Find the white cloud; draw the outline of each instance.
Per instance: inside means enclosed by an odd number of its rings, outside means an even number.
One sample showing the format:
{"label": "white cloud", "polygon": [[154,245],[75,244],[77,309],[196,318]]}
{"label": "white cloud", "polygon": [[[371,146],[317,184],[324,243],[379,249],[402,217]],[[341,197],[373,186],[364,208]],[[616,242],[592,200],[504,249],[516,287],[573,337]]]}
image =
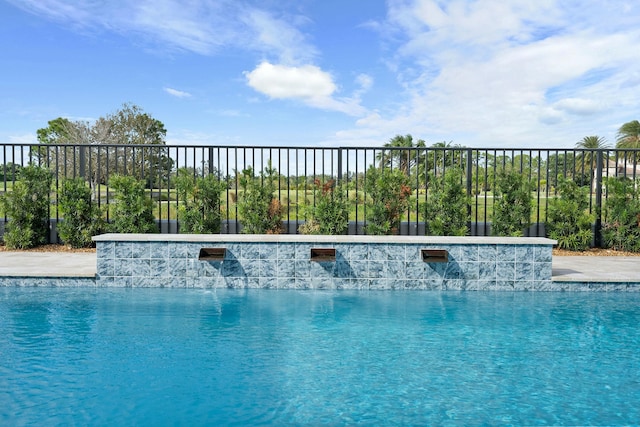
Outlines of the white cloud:
{"label": "white cloud", "polygon": [[358,126],[373,127],[377,126],[378,125],[382,122],[382,118],[379,113],[375,112],[357,120],[356,123]]}
{"label": "white cloud", "polygon": [[[178,0],[101,1],[89,0],[7,0],[15,6],[83,32],[115,32],[152,48],[211,55],[228,50],[252,53],[258,66],[244,73],[245,83],[274,104],[286,99],[321,110],[341,112],[354,117],[352,127],[334,132],[332,143],[384,143],[391,135],[408,133],[431,142],[449,140],[466,145],[547,145],[566,146],[586,135],[611,132],[637,114],[640,95],[640,57],[636,52],[640,41],[640,3],[621,0],[585,2],[557,0],[387,0],[387,19],[360,25],[381,35],[367,47],[380,44],[383,57],[372,59],[357,70],[341,68],[340,55],[322,54],[316,46],[341,37],[337,25],[329,38],[320,20],[312,21],[296,14],[305,6],[291,6],[294,2],[260,2],[256,0],[191,0],[186,4]],[[236,116],[237,111],[217,105],[211,107],[215,113]],[[189,93],[164,87],[171,96],[185,96]],[[386,74],[370,64],[386,64]],[[371,19],[363,9],[362,21]],[[312,35],[304,32],[306,25],[314,31]]]}
{"label": "white cloud", "polygon": [[168,87],[164,87],[163,90],[170,95],[179,98],[188,98],[192,96],[189,92],[182,91]]}
{"label": "white cloud", "polygon": [[367,92],[372,88],[374,81],[373,77],[367,74],[362,73],[356,76],[355,83],[360,87],[354,91],[354,98],[360,98],[363,94]]}
{"label": "white cloud", "polygon": [[398,93],[398,108],[380,108],[375,115],[359,120],[355,129],[338,132],[335,137],[347,141],[376,129],[384,133],[396,129],[430,141],[458,139],[457,144],[480,146],[513,145],[519,146],[552,145],[561,146],[603,129],[608,131],[625,122],[616,106],[637,106],[640,85],[636,85],[640,60],[636,53],[640,37],[631,17],[640,18],[638,8],[630,12],[615,8],[616,2],[580,4],[549,0],[536,1],[464,0],[439,1],[431,0],[390,0],[387,21],[371,27],[380,29],[390,47],[389,69],[397,75],[402,91]]}
{"label": "white cloud", "polygon": [[295,64],[307,61],[316,56],[317,52],[314,47],[306,43],[304,35],[296,28],[281,19],[275,17],[263,10],[251,9],[247,13],[242,19],[255,33],[255,39],[252,43],[260,50],[277,52],[279,61],[288,64]]}
{"label": "white cloud", "polygon": [[35,14],[42,15],[56,20],[70,23],[76,26],[83,26],[83,23],[92,22],[92,15],[89,2],[75,2],[71,3],[63,0],[28,0],[24,1],[18,0],[7,0],[16,6]]}
{"label": "white cloud", "polygon": [[296,98],[309,99],[314,98],[329,97],[336,91],[336,87],[330,74],[315,66],[309,65],[298,67],[290,67],[282,65],[276,65],[266,62],[262,62],[253,71],[245,73],[249,86],[258,91],[272,98],[277,98],[281,99],[290,98]]}
{"label": "white cloud", "polygon": [[119,0],[106,2],[87,0],[9,0],[12,4],[27,11],[84,31],[112,31],[145,41],[155,48],[183,50],[208,55],[227,48],[236,48],[253,51],[276,58],[283,62],[292,63],[309,60],[317,54],[316,49],[308,43],[304,34],[296,27],[305,21],[296,16],[283,16],[259,6],[253,6],[246,2],[238,2],[234,0],[192,0],[186,5],[180,0],[139,0],[134,2]]}
{"label": "white cloud", "polygon": [[307,65],[296,67],[262,62],[253,71],[245,72],[247,84],[255,90],[273,99],[289,99],[298,100],[310,106],[327,110],[337,111],[352,115],[361,115],[364,111],[357,98],[343,98],[337,99],[333,97],[338,88],[330,74],[313,65]]}

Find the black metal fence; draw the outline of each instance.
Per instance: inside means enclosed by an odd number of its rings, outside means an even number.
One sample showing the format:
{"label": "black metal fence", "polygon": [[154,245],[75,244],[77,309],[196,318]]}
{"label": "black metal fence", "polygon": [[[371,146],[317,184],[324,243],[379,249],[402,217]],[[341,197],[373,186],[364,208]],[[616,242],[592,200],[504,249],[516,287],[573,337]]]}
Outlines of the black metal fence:
{"label": "black metal fence", "polygon": [[[109,205],[114,198],[109,186],[109,177],[115,174],[131,175],[145,181],[149,197],[154,200],[156,219],[163,233],[177,233],[179,229],[179,200],[175,186],[177,173],[199,176],[214,174],[227,182],[227,191],[222,194],[223,233],[238,233],[241,228],[237,202],[242,190],[238,182],[243,170],[250,167],[258,173],[268,167],[278,170],[277,196],[285,211],[283,219],[286,232],[295,234],[308,217],[309,207],[315,203],[314,182],[332,179],[347,185],[350,201],[350,234],[363,234],[366,223],[367,195],[364,184],[369,167],[399,169],[410,178],[412,193],[410,206],[403,216],[398,234],[416,235],[425,234],[425,218],[421,217],[420,206],[428,197],[429,176],[442,174],[449,168],[461,168],[466,191],[472,200],[469,209],[470,235],[490,235],[493,205],[494,178],[504,169],[516,170],[532,181],[534,204],[531,227],[523,233],[529,236],[544,236],[549,200],[556,197],[555,187],[559,176],[572,179],[580,185],[590,188],[590,212],[594,214],[594,245],[599,245],[599,233],[602,220],[602,207],[607,197],[603,182],[609,177],[640,178],[640,150],[538,149],[439,147],[417,148],[389,148],[253,146],[79,145],[0,144],[0,194],[11,191],[21,168],[30,163],[50,168],[54,175],[50,213],[52,228],[51,241],[58,239],[54,228],[61,219],[57,204],[59,187],[65,178],[84,177],[91,186],[95,200],[100,206]],[[0,236],[7,220],[6,213],[0,211]]]}

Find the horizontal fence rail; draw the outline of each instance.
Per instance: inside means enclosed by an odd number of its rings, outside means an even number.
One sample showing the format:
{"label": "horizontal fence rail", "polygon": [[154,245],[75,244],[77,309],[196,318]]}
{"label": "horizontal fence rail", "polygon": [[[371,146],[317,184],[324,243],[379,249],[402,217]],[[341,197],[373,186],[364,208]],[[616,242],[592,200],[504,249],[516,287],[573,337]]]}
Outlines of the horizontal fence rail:
{"label": "horizontal fence rail", "polygon": [[[105,210],[108,219],[110,206],[113,202],[113,193],[108,180],[115,174],[133,176],[145,182],[148,196],[154,201],[154,214],[162,233],[179,233],[180,202],[176,189],[176,178],[179,172],[196,178],[213,174],[226,183],[221,199],[223,223],[222,233],[241,232],[242,220],[239,216],[238,201],[242,196],[240,181],[242,171],[250,167],[258,176],[269,167],[277,171],[276,195],[284,209],[283,221],[286,233],[296,233],[309,217],[309,207],[316,204],[317,186],[331,180],[344,184],[348,192],[350,212],[349,234],[365,233],[368,195],[364,184],[369,168],[386,168],[399,170],[408,177],[411,189],[410,206],[402,216],[398,234],[413,235],[425,234],[425,222],[419,206],[430,198],[430,177],[441,176],[450,168],[458,168],[462,173],[462,182],[471,201],[469,208],[469,231],[471,235],[491,235],[495,177],[503,170],[516,170],[531,182],[534,203],[530,229],[523,231],[525,236],[544,236],[549,201],[555,197],[559,177],[569,178],[581,186],[589,188],[589,211],[595,218],[593,244],[598,247],[603,208],[607,198],[604,183],[608,177],[640,178],[640,150],[536,149],[440,147],[389,148],[254,146],[111,145],[74,145],[0,144],[0,195],[11,191],[22,167],[32,163],[49,168],[55,178],[50,196],[51,242],[57,240],[55,229],[61,218],[58,206],[58,195],[63,179],[81,177],[91,186],[94,201]],[[0,212],[0,236],[8,219],[5,212]]]}

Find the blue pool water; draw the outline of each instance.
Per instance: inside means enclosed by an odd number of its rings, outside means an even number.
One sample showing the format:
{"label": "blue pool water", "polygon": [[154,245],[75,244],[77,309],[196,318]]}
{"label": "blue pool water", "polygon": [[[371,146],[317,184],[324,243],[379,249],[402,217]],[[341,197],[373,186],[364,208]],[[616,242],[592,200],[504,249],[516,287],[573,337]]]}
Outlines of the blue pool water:
{"label": "blue pool water", "polygon": [[154,289],[36,289],[0,288],[0,425],[403,425],[448,424],[607,425],[640,423],[640,294],[372,292],[251,291]]}

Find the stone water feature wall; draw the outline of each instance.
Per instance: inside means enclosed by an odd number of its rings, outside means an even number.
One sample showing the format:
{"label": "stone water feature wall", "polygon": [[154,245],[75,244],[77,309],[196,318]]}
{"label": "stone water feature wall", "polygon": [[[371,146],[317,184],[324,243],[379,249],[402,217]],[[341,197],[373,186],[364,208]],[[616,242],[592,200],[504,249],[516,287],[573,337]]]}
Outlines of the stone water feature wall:
{"label": "stone water feature wall", "polygon": [[376,236],[243,235],[106,234],[94,237],[97,247],[97,286],[145,287],[228,288],[312,289],[406,290],[552,290],[552,247],[555,241],[543,238]]}

